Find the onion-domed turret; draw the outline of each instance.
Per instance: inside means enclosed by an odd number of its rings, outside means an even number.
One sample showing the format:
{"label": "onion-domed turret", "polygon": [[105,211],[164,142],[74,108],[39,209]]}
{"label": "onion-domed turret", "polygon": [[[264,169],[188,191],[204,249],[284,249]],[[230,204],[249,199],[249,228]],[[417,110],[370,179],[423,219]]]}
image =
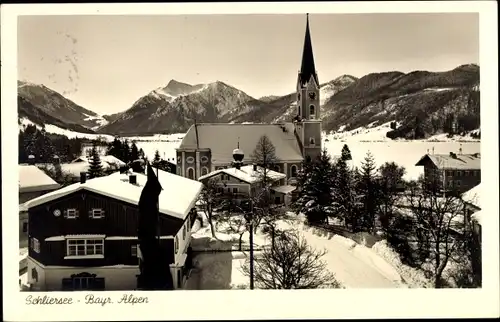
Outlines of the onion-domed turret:
{"label": "onion-domed turret", "polygon": [[234,161],[241,162],[242,162],[244,157],[244,152],[240,149],[238,148],[233,150],[233,157]]}

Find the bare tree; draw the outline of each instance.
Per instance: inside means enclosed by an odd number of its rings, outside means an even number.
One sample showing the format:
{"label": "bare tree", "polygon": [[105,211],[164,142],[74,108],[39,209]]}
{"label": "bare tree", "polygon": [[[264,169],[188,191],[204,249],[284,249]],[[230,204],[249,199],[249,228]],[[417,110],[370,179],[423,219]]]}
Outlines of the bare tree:
{"label": "bare tree", "polygon": [[274,207],[270,189],[276,179],[271,177],[269,172],[273,171],[279,162],[275,147],[269,138],[265,135],[260,137],[260,138],[251,156],[252,162],[258,166],[258,173],[259,191],[255,194],[250,196],[251,210],[254,221],[254,230],[256,231],[260,224],[263,223],[266,231],[270,233],[273,245],[276,226],[276,221],[283,218],[284,212],[278,207]]}
{"label": "bare tree", "polygon": [[221,199],[221,193],[218,192],[218,179],[209,179],[204,182],[204,186],[200,195],[199,199],[203,205],[203,209],[211,229],[212,237],[216,238],[216,236],[213,222],[214,220],[214,208],[221,204],[222,200]]}
{"label": "bare tree", "polygon": [[250,157],[252,161],[260,167],[260,183],[264,188],[271,184],[272,180],[269,176],[269,172],[273,170],[275,166],[280,162],[276,155],[276,151],[275,147],[269,138],[265,135],[260,137],[260,138],[253,152]]}
{"label": "bare tree", "polygon": [[241,200],[237,200],[234,198],[232,193],[227,193],[223,195],[221,203],[221,212],[218,216],[219,221],[217,222],[221,225],[225,225],[228,232],[240,235],[239,236],[239,243],[238,250],[242,252],[242,242],[243,236],[245,232],[250,231],[250,226],[251,214],[244,209],[241,204]]}
{"label": "bare tree", "polygon": [[[325,262],[320,259],[326,254],[326,251],[318,251],[309,246],[305,240],[297,230],[277,233],[274,251],[264,248],[260,257],[255,259],[255,265],[254,274],[257,287],[263,289],[303,289],[326,288],[340,288],[341,286],[332,273],[327,270]],[[249,263],[247,261],[242,267],[242,271],[246,276],[250,275],[249,268]]]}
{"label": "bare tree", "polygon": [[464,230],[463,202],[453,194],[444,195],[436,189],[432,189],[432,183],[426,182],[424,178],[418,181],[410,183],[406,199],[411,213],[416,224],[416,232],[422,235],[428,241],[430,260],[432,264],[431,273],[434,280],[434,284],[435,288],[441,288],[445,285],[443,282],[443,272],[449,262],[453,260],[458,251],[464,244],[463,234]]}

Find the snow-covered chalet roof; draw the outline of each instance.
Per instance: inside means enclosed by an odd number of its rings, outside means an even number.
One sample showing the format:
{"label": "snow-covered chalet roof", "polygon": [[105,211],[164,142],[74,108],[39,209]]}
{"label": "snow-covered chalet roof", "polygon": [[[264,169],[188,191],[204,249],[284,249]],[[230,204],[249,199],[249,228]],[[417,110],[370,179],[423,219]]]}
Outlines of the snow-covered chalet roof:
{"label": "snow-covered chalet roof", "polygon": [[454,156],[443,154],[425,154],[416,164],[416,166],[420,166],[424,165],[426,160],[430,160],[437,168],[442,169],[448,169],[471,170],[481,170],[481,159],[480,154],[457,154]]}
{"label": "snow-covered chalet roof", "polygon": [[[241,169],[232,168],[222,169],[214,171],[206,175],[202,176],[197,180],[201,181],[216,176],[223,173],[236,178],[250,184],[255,183],[260,181],[263,171],[263,167],[257,167],[256,172],[253,165],[247,165],[240,168]],[[280,180],[286,178],[285,174],[271,170],[267,170],[267,177],[274,181]]]}
{"label": "snow-covered chalet roof", "polygon": [[282,186],[272,187],[271,190],[273,190],[279,193],[286,194],[287,194],[294,191],[296,188],[295,186],[289,185],[284,185]]}
{"label": "snow-covered chalet roof", "polygon": [[19,165],[19,193],[51,190],[57,189],[61,186],[51,178],[40,169],[34,165]]}
{"label": "snow-covered chalet roof", "polygon": [[[60,198],[80,190],[87,190],[105,196],[132,204],[137,205],[142,191],[147,180],[146,174],[140,173],[135,173],[137,184],[133,184],[129,183],[129,176],[133,172],[121,173],[117,172],[110,175],[92,179],[88,179],[84,184],[76,183],[28,201],[25,204],[28,209],[35,207]],[[158,179],[163,189],[159,196],[159,209],[160,213],[184,220],[194,205],[203,187],[202,183],[160,170],[158,170]]]}
{"label": "snow-covered chalet roof", "polygon": [[[103,164],[103,166],[110,166],[118,168],[126,165],[126,163],[112,155],[104,155],[100,156],[100,159]],[[71,162],[72,164],[75,163],[81,163],[83,162],[88,163],[89,159],[85,156],[81,156]]]}
{"label": "snow-covered chalet roof", "polygon": [[462,199],[466,202],[471,204],[479,208],[482,208],[481,203],[481,191],[482,191],[481,187],[481,183],[471,189],[462,194]]}

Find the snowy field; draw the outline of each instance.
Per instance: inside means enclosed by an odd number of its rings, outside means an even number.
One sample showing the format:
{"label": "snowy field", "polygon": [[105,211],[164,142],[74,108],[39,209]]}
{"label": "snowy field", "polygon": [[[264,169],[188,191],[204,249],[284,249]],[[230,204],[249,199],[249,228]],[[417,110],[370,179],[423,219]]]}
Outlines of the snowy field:
{"label": "snowy field", "polygon": [[[448,138],[442,134],[434,136],[426,140],[415,140],[411,141],[401,140],[392,140],[386,137],[386,133],[390,130],[390,123],[385,123],[377,126],[373,125],[362,127],[349,131],[338,132],[324,135],[322,144],[332,156],[339,156],[343,145],[347,144],[350,148],[353,160],[353,166],[359,166],[369,150],[374,156],[377,166],[389,161],[393,161],[400,165],[405,167],[407,171],[404,179],[416,179],[423,172],[423,168],[414,166],[425,153],[446,154],[453,152],[458,153],[461,147],[464,154],[481,153],[480,141],[473,139],[469,136]],[[157,149],[164,160],[176,162],[176,148],[180,145],[185,133],[177,134],[159,134],[148,136],[141,136],[123,137],[130,141],[134,141],[138,147],[143,149],[148,159],[152,160]],[[108,141],[114,140],[111,135],[98,135],[78,133],[62,129],[52,125],[46,125],[46,132],[64,134],[70,138],[79,137],[95,138],[100,137]],[[26,119],[22,119],[21,126],[33,123]]]}
{"label": "snowy field", "polygon": [[[302,223],[302,219],[298,218],[289,222],[280,222],[280,228],[285,229],[296,228],[313,248],[327,251],[326,255],[322,258],[326,263],[328,270],[335,274],[337,280],[346,288],[397,288],[422,287],[417,278],[402,278],[400,273],[405,273],[407,268],[386,254],[392,255],[389,250],[384,249],[386,256],[380,256],[376,251],[357,243],[350,239],[337,235],[323,233],[314,228],[310,228]],[[221,252],[205,252],[196,254],[194,258],[196,269],[189,281],[190,289],[231,289],[248,288],[249,278],[243,274],[241,268],[248,256],[248,251],[239,252],[234,250]],[[218,241],[213,239],[208,225],[205,221],[204,227],[195,226],[193,236],[193,249],[199,248],[224,249],[233,249],[237,248],[238,235],[224,232],[217,232]],[[258,232],[255,236],[256,250],[261,246],[269,244],[269,240]],[[248,246],[248,234],[244,234],[244,248]],[[258,250],[254,256],[259,257]]]}
{"label": "snowy field", "polygon": [[[344,143],[349,146],[353,160],[352,164],[359,167],[364,158],[369,150],[373,154],[377,167],[386,162],[393,161],[406,168],[405,179],[417,179],[420,174],[423,174],[423,168],[414,166],[424,154],[430,153],[434,150],[434,154],[449,154],[449,152],[458,152],[461,147],[464,154],[481,153],[480,142],[462,142],[454,141],[442,142],[420,141],[397,141],[393,140],[385,141],[362,141],[361,140],[333,140],[323,141],[323,145],[332,156],[340,155]],[[177,158],[175,150],[181,143],[181,134],[175,134],[161,140],[141,141],[136,143],[138,147],[143,149],[148,158],[152,159],[157,148],[162,158],[173,161]]]}

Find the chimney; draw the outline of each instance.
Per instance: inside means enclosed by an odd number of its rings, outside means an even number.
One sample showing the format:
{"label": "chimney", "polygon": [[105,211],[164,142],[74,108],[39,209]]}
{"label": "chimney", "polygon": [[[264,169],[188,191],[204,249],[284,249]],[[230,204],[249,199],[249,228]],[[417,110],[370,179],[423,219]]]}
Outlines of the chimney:
{"label": "chimney", "polygon": [[137,176],[135,175],[130,175],[129,178],[129,183],[131,184],[135,184],[133,185],[137,184]]}
{"label": "chimney", "polygon": [[31,154],[28,156],[28,164],[33,165],[35,164],[35,156]]}
{"label": "chimney", "polygon": [[253,171],[257,171],[257,164],[253,164]]}
{"label": "chimney", "polygon": [[85,172],[80,172],[80,183],[82,184],[86,183],[87,173]]}
{"label": "chimney", "polygon": [[451,152],[450,151],[450,156],[453,158],[457,158],[457,155],[455,153]]}

